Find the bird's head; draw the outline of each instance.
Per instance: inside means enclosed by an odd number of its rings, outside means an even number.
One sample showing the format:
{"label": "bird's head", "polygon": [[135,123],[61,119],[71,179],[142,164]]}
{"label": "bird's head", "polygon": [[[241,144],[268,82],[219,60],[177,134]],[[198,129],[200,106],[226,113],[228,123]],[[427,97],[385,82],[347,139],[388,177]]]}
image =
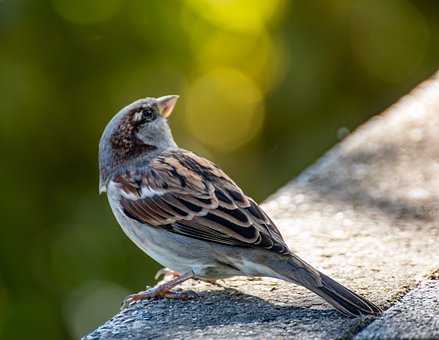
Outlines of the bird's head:
{"label": "bird's head", "polygon": [[147,98],[138,100],[121,109],[111,120],[107,125],[102,135],[99,146],[100,192],[104,191],[109,178],[120,167],[131,163],[140,158],[145,157],[149,154],[162,151],[176,146],[167,122],[167,119],[172,112],[178,99],[177,95],[169,95],[157,98]]}

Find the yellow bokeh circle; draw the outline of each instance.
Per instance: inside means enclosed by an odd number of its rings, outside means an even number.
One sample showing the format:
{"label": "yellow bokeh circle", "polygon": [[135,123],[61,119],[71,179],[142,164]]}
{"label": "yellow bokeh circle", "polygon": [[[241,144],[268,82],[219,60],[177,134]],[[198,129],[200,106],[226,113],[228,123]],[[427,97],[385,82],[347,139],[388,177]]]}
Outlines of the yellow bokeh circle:
{"label": "yellow bokeh circle", "polygon": [[259,1],[249,0],[187,0],[186,3],[196,11],[200,16],[223,29],[242,32],[251,33],[258,32],[262,30],[277,12],[284,8],[282,0]]}
{"label": "yellow bokeh circle", "polygon": [[261,92],[252,80],[243,73],[231,68],[219,68],[208,72],[197,79],[189,86],[185,92],[186,104],[185,123],[191,134],[204,145],[223,151],[231,151],[240,147],[255,137],[262,127],[264,116],[262,97]]}

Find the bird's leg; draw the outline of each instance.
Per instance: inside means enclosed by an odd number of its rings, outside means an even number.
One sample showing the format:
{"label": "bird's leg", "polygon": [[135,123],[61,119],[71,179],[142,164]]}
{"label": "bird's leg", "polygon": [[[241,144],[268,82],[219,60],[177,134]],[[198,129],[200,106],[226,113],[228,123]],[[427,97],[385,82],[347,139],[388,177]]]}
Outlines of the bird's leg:
{"label": "bird's leg", "polygon": [[154,279],[157,280],[162,277],[164,278],[158,282],[165,282],[176,278],[180,276],[181,274],[172,270],[168,268],[162,268],[155,274]]}
{"label": "bird's leg", "polygon": [[189,279],[193,278],[194,276],[193,272],[189,272],[178,276],[178,277],[164,283],[155,286],[147,290],[131,295],[126,299],[122,305],[122,309],[127,307],[142,300],[157,298],[165,298],[163,297],[174,299],[188,300],[195,295],[183,292],[172,292],[171,289]]}
{"label": "bird's leg", "polygon": [[[158,283],[158,284],[166,282],[171,280],[180,276],[181,274],[168,268],[164,267],[157,271],[154,277],[155,280],[159,280],[159,278],[164,277]],[[198,278],[194,278],[195,280],[208,283],[219,287],[222,288],[227,288],[219,282],[219,279],[212,279]]]}

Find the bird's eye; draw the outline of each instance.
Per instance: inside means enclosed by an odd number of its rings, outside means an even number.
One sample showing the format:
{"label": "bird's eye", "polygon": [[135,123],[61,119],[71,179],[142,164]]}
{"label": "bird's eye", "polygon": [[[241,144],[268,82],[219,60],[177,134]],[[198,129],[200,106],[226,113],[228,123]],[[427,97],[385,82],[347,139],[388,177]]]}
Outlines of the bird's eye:
{"label": "bird's eye", "polygon": [[156,117],[155,111],[154,111],[153,107],[148,106],[143,108],[135,114],[134,119],[136,121],[140,123],[144,123],[153,121]]}
{"label": "bird's eye", "polygon": [[157,106],[151,105],[144,105],[136,110],[133,114],[132,119],[133,123],[137,126],[150,122],[154,121],[158,116],[159,115],[158,108]]}
{"label": "bird's eye", "polygon": [[145,122],[150,122],[156,118],[155,112],[154,111],[152,107],[148,106],[142,110],[142,117]]}

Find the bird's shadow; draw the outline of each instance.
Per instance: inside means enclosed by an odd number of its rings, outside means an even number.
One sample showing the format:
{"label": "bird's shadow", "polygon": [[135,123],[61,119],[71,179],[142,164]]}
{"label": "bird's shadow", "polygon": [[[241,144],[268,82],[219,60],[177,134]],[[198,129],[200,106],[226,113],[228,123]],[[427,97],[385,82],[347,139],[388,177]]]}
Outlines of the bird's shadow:
{"label": "bird's shadow", "polygon": [[109,321],[108,327],[130,334],[138,330],[150,337],[173,337],[177,334],[191,334],[197,331],[216,331],[220,328],[231,327],[236,331],[241,327],[246,330],[250,329],[253,325],[258,326],[262,324],[268,329],[272,327],[279,328],[281,324],[289,327],[304,328],[318,332],[321,328],[322,321],[328,325],[337,323],[347,329],[356,324],[355,319],[347,318],[333,309],[324,310],[294,306],[294,302],[289,305],[272,303],[261,298],[243,293],[233,288],[225,288],[224,290],[206,291],[199,293],[197,297],[188,301],[172,300],[166,299],[143,301],[124,310]]}

